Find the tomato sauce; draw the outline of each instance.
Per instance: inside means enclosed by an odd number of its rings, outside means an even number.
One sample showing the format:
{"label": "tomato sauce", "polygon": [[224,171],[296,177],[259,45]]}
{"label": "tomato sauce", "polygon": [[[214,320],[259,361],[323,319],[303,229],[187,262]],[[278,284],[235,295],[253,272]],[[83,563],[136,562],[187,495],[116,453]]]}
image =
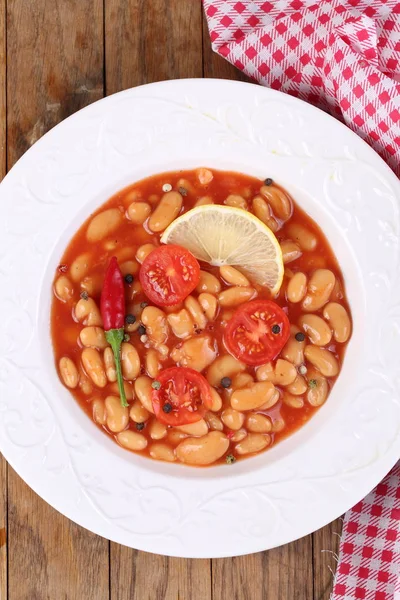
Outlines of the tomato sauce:
{"label": "tomato sauce", "polygon": [[[77,368],[79,383],[69,391],[89,417],[93,419],[93,399],[104,399],[111,394],[116,395],[115,383],[109,382],[102,388],[96,387],[85,372],[81,359],[83,347],[79,334],[84,326],[76,317],[75,308],[80,299],[92,298],[99,308],[102,282],[110,257],[117,256],[124,276],[133,275],[133,282],[125,284],[126,302],[126,313],[136,315],[136,322],[126,326],[126,331],[140,358],[140,373],[146,375],[146,355],[150,347],[140,328],[140,316],[143,309],[150,302],[143,292],[139,280],[140,265],[136,257],[138,249],[145,244],[160,246],[160,234],[151,232],[146,223],[135,225],[126,216],[127,208],[137,200],[148,203],[153,211],[164,194],[163,187],[167,184],[182,192],[183,202],[180,214],[187,212],[206,196],[215,204],[223,204],[230,194],[241,196],[252,213],[252,200],[259,194],[264,182],[244,174],[212,170],[213,178],[208,184],[200,183],[197,171],[193,170],[157,174],[119,191],[93,213],[74,235],[60,260],[54,279],[55,290],[51,312],[51,331],[56,367],[59,371],[60,358],[68,356]],[[318,269],[328,269],[334,273],[336,282],[329,301],[341,304],[350,316],[341,270],[329,244],[320,228],[293,200],[293,215],[285,222],[277,218],[278,228],[275,234],[279,243],[294,240],[289,231],[291,225],[299,224],[318,240],[315,250],[302,251],[299,257],[285,265],[285,274],[280,292],[273,300],[283,308],[292,324],[298,325],[300,317],[304,314],[301,302],[293,303],[287,300],[287,284],[294,273],[301,272],[308,277]],[[319,408],[308,403],[306,392],[300,396],[303,400],[303,407],[294,408],[279,400],[271,409],[251,411],[268,416],[272,425],[269,448],[302,426]],[[99,241],[89,242],[87,238],[88,227],[94,217],[106,210],[118,208],[123,216],[118,227]],[[218,348],[218,353],[227,354],[223,341],[224,330],[227,322],[237,308],[219,308],[217,317],[192,336],[209,335]],[[342,364],[347,343],[337,343],[333,337],[326,347],[334,356]],[[200,261],[200,270],[211,272],[220,282],[222,291],[231,287],[221,278],[218,267]],[[232,391],[220,386],[216,388],[222,399],[222,408],[214,414],[218,417],[229,406]],[[170,352],[187,341],[176,337],[171,330],[166,344]],[[147,421],[139,433],[148,439],[148,446],[139,453],[150,456],[153,441],[149,435]],[[258,299],[272,299],[269,290],[254,284]],[[64,276],[69,282],[69,292],[60,294],[57,281]],[[177,366],[170,353],[161,360],[162,369]],[[227,453],[239,458],[232,443],[228,451],[215,462],[225,462]],[[84,255],[83,268],[72,271],[73,262]],[[96,424],[114,440],[117,436],[105,425]],[[256,380],[257,367],[247,366],[246,371]],[[136,424],[130,418],[126,430],[138,431]],[[168,436],[157,441],[174,447]],[[336,381],[335,377],[327,377],[329,390]],[[235,435],[223,423],[223,432],[229,436]],[[134,381],[127,382],[131,397]],[[322,317],[322,308],[315,313]],[[156,417],[149,415],[149,422]]]}

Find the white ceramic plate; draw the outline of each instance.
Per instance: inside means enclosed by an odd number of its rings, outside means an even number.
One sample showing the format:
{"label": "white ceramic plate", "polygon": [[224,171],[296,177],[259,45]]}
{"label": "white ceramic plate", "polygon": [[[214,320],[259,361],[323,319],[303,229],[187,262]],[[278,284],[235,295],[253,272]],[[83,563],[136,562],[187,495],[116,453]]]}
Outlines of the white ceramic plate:
{"label": "white ceramic plate", "polygon": [[[152,84],[123,92],[100,101],[70,117],[37,142],[12,169],[0,187],[0,449],[16,471],[42,498],[75,522],[107,538],[141,550],[182,557],[221,557],[255,552],[289,542],[315,530],[342,514],[374,487],[400,457],[400,371],[399,182],[382,160],[358,137],[327,114],[289,96],[253,85],[219,80],[182,80]],[[70,237],[91,212],[119,189],[154,172],[203,166],[240,171],[260,177],[272,177],[290,191],[298,203],[324,228],[343,269],[354,322],[354,331],[338,381],[326,404],[303,429],[266,453],[234,465],[200,470],[148,460],[121,449],[93,425],[58,379],[54,366],[49,329],[50,288],[54,270]]]}

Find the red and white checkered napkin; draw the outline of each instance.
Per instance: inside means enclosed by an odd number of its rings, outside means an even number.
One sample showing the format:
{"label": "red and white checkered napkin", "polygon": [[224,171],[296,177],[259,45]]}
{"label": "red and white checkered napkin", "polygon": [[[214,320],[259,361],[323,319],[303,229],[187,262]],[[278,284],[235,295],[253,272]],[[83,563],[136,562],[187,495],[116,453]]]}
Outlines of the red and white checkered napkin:
{"label": "red and white checkered napkin", "polygon": [[291,94],[318,106],[342,120],[365,140],[380,154],[396,173],[400,176],[400,1],[391,0],[203,0],[210,31],[213,49],[251,77],[265,85]]}
{"label": "red and white checkered napkin", "polygon": [[[304,0],[203,0],[214,50],[260,83],[306,100],[329,112],[344,122],[371,145],[400,176],[400,3],[393,0],[332,0],[328,1]],[[345,515],[344,527],[332,600],[400,600],[400,462],[376,489]]]}
{"label": "red and white checkered napkin", "polygon": [[376,600],[400,600],[400,463],[398,463],[386,477],[367,497],[346,513],[340,547],[340,555],[336,574],[333,594],[331,600],[351,600],[355,599]]}

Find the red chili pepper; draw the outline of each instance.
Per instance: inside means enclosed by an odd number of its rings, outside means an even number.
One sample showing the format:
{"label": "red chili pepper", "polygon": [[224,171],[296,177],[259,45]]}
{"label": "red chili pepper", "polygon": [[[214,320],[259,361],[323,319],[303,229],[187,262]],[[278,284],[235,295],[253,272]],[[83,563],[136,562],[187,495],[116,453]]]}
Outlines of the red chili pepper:
{"label": "red chili pepper", "polygon": [[105,332],[106,339],[111,346],[114,355],[118,385],[122,406],[128,407],[123,382],[121,363],[121,347],[124,337],[124,329],[125,301],[123,277],[116,257],[112,257],[106,272],[101,297],[101,311]]}

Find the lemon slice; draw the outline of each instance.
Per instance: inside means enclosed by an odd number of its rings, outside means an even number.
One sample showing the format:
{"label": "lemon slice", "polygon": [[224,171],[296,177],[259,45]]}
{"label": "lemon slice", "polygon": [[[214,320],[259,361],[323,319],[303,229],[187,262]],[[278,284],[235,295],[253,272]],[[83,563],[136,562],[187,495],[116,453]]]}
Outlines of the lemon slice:
{"label": "lemon slice", "polygon": [[177,244],[186,248],[199,260],[204,261],[216,266],[231,265],[236,267],[250,278],[252,282],[268,287],[274,295],[279,291],[283,277],[284,269],[280,245],[273,232],[261,221],[252,214],[242,209],[218,205],[204,205],[195,208],[182,215],[170,224],[161,237],[161,243]]}

